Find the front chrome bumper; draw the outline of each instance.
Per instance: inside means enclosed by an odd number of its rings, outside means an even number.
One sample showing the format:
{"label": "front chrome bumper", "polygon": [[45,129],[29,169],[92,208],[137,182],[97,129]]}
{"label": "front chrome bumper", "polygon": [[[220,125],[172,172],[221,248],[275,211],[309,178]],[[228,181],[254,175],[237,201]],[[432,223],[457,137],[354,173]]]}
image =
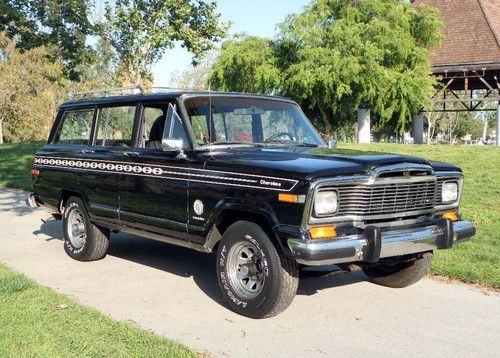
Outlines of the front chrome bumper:
{"label": "front chrome bumper", "polygon": [[298,263],[313,266],[363,261],[364,262],[375,262],[382,258],[409,254],[434,250],[451,248],[454,244],[465,240],[474,235],[476,231],[474,225],[470,222],[465,220],[453,222],[443,218],[437,224],[414,228],[389,231],[381,231],[378,227],[368,226],[362,234],[353,235],[323,240],[305,240],[293,238],[288,239],[288,245],[293,255]]}

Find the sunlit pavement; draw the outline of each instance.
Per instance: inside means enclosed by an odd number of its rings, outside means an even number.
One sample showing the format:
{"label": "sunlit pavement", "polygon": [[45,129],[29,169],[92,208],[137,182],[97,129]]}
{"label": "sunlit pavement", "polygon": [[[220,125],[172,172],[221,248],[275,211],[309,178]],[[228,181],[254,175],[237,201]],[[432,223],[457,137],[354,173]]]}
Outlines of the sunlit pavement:
{"label": "sunlit pavement", "polygon": [[407,289],[391,289],[373,285],[360,273],[335,275],[302,279],[295,301],[284,313],[271,319],[253,320],[234,314],[223,306],[216,280],[213,256],[123,234],[113,235],[108,255],[105,259],[96,262],[82,263],[70,259],[63,251],[61,223],[52,221],[44,224],[40,220],[48,215],[43,209],[30,210],[24,205],[25,192],[10,190],[0,190],[0,261],[50,287],[119,320],[128,321],[185,344],[198,351],[207,351],[214,356],[251,357],[366,356],[402,357],[400,356],[481,357],[498,356],[500,337],[500,295],[463,284],[455,284],[426,279]]}

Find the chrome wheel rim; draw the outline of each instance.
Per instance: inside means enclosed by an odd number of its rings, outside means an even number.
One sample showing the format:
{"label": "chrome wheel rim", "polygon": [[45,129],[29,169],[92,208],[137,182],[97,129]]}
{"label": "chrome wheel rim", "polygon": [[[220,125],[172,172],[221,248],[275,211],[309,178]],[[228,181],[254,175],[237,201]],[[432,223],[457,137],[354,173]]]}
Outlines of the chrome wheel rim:
{"label": "chrome wheel rim", "polygon": [[256,298],[263,288],[265,279],[264,271],[262,265],[262,258],[258,249],[253,243],[246,241],[241,241],[232,246],[228,253],[227,268],[230,283],[233,289],[242,297],[249,299]]}
{"label": "chrome wheel rim", "polygon": [[77,250],[83,247],[85,243],[86,239],[86,231],[84,215],[80,209],[73,207],[70,211],[67,218],[67,234],[71,244]]}

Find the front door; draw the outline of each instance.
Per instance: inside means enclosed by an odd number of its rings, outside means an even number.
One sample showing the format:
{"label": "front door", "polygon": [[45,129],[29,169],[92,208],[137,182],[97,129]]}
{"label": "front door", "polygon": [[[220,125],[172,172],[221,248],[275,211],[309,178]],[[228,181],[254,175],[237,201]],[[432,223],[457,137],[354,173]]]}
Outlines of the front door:
{"label": "front door", "polygon": [[[144,103],[141,107],[139,134],[137,144],[134,149],[126,152],[123,160],[126,166],[120,178],[120,219],[123,225],[149,231],[176,238],[187,239],[187,215],[189,160],[178,152],[165,152],[161,150],[161,143],[164,132],[169,134],[170,139],[182,139],[187,148],[189,142],[184,125],[179,121],[173,121],[167,117],[169,103]],[[165,122],[169,130],[165,131]]]}

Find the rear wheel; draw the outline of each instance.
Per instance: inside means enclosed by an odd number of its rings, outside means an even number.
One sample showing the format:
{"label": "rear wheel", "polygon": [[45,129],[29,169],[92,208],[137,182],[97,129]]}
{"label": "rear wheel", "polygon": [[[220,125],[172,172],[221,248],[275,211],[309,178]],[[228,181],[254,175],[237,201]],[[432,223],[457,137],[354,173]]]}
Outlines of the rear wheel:
{"label": "rear wheel", "polygon": [[426,252],[413,255],[408,255],[397,259],[393,258],[382,259],[378,262],[374,264],[370,264],[363,267],[363,271],[368,277],[371,282],[388,287],[399,288],[406,287],[415,283],[422,279],[428,272],[432,262],[433,254],[432,252]]}
{"label": "rear wheel", "polygon": [[219,246],[217,256],[217,271],[218,281],[225,300],[231,309],[237,313],[253,318],[265,318],[274,316],[286,309],[291,303],[296,293],[298,285],[298,265],[275,248],[267,234],[255,223],[244,221],[238,221],[232,225],[225,231]]}
{"label": "rear wheel", "polygon": [[83,203],[79,197],[70,197],[66,203],[63,215],[64,247],[66,253],[75,260],[84,261],[90,261],[102,259],[106,254],[109,242],[109,231],[93,224],[90,220]]}

